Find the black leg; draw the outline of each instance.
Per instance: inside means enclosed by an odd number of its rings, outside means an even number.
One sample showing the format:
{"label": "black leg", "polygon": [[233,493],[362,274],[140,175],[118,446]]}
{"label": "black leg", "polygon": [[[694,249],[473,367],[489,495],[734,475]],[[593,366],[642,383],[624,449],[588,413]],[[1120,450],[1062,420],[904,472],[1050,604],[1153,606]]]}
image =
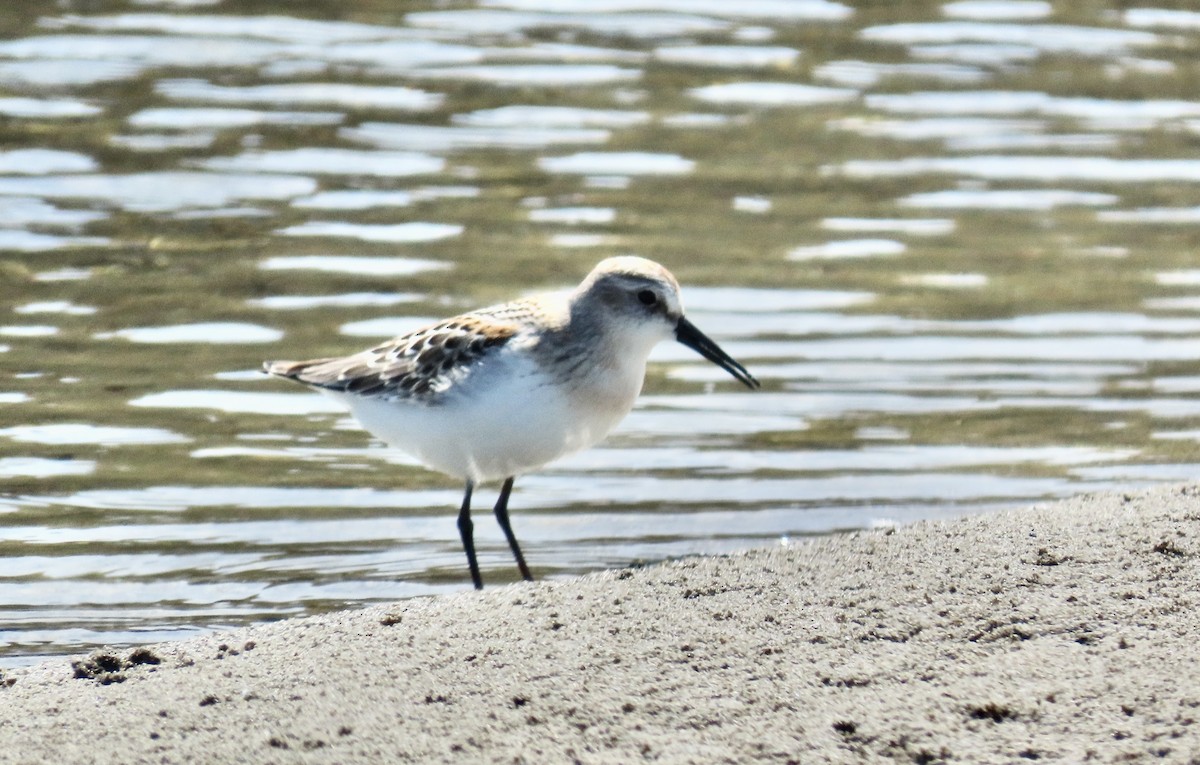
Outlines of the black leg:
{"label": "black leg", "polygon": [[534,581],[532,577],[511,527],[507,509],[508,500],[513,486],[514,478],[509,476],[504,483],[494,511],[497,520],[506,537],[522,576],[527,581]]}
{"label": "black leg", "polygon": [[458,520],[458,525],[464,549],[467,556],[469,568],[475,589],[482,590],[483,585],[476,556],[473,538],[473,523],[470,516],[470,506],[474,485],[473,481],[467,480],[465,487],[465,492]]}

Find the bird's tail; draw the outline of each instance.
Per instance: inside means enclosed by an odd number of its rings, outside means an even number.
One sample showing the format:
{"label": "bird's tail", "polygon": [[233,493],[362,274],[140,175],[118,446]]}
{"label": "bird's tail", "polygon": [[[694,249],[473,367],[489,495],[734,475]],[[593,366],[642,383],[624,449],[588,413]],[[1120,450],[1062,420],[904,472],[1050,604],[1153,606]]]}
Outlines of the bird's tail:
{"label": "bird's tail", "polygon": [[347,391],[360,392],[380,386],[380,376],[363,366],[347,365],[345,358],[323,358],[303,361],[271,361],[263,363],[263,371],[268,374],[297,382],[319,389],[343,392]]}
{"label": "bird's tail", "polygon": [[263,363],[262,371],[267,374],[300,382],[310,382],[304,378],[305,371],[316,365],[321,364],[325,359],[318,360],[298,361],[267,361]]}

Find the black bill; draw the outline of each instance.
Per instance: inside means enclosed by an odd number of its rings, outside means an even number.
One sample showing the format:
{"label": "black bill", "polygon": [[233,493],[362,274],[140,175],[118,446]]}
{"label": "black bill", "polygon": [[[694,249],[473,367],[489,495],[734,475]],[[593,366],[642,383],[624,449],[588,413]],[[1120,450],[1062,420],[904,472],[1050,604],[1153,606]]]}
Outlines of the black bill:
{"label": "black bill", "polygon": [[675,331],[676,339],[681,343],[694,350],[704,357],[722,368],[751,389],[756,389],[760,387],[759,381],[755,378],[739,363],[722,350],[718,345],[684,317],[679,318]]}

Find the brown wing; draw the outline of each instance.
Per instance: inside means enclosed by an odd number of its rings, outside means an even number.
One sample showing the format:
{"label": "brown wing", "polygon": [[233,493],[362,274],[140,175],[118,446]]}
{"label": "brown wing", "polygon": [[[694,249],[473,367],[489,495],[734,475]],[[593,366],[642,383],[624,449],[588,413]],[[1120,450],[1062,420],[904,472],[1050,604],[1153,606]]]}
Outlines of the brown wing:
{"label": "brown wing", "polygon": [[368,397],[423,400],[429,402],[485,355],[502,346],[519,331],[520,325],[496,321],[478,314],[469,314],[448,320],[394,339],[376,347],[351,356],[295,362],[285,361],[265,362],[264,369],[267,373],[297,381],[314,387]]}

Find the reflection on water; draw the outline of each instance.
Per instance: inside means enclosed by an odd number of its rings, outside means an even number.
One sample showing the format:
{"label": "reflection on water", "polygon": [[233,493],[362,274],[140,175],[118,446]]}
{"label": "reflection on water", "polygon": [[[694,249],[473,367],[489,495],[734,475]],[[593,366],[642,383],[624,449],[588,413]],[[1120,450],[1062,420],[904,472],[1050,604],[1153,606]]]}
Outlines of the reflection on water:
{"label": "reflection on water", "polygon": [[[465,308],[575,283],[600,257],[631,252],[661,260],[680,276],[691,317],[765,382],[751,395],[681,345],[657,348],[640,406],[604,445],[518,480],[513,519],[539,576],[555,576],[816,534],[976,512],[1095,489],[1197,477],[1200,436],[1200,272],[1193,229],[1200,220],[1198,18],[1194,11],[1028,0],[958,0],[931,6],[807,0],[485,0],[469,5],[341,3],[322,19],[286,3],[108,3],[102,13],[67,13],[49,0],[28,0],[26,14],[0,18],[0,297],[0,546],[0,665],[107,643],[141,643],[269,618],[464,588],[468,579],[452,515],[460,487],[373,443],[332,400],[263,379],[261,359],[343,354]],[[500,530],[480,521],[478,545],[489,582],[516,579]]]}
{"label": "reflection on water", "polygon": [[34,196],[77,203],[84,202],[136,212],[153,213],[192,207],[215,208],[246,200],[264,201],[285,200],[314,191],[318,184],[311,178],[297,175],[212,173],[176,171],[117,175],[87,174],[28,177],[8,176],[0,177],[0,195]]}

